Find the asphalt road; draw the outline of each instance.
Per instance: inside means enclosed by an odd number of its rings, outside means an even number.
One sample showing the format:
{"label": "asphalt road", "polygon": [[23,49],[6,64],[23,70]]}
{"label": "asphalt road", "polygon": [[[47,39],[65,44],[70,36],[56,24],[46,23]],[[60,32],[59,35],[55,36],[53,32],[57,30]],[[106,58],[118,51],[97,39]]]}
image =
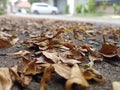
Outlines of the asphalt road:
{"label": "asphalt road", "polygon": [[109,15],[106,16],[96,17],[91,18],[93,17],[90,18],[86,17],[88,18],[84,17],[74,17],[70,15],[40,15],[26,14],[21,14],[17,13],[19,14],[9,14],[9,16],[16,16],[20,17],[35,18],[43,18],[48,19],[63,20],[72,21],[87,22],[98,23],[102,23],[103,25],[103,23],[111,25],[109,24],[113,25],[112,24],[116,25],[120,25],[120,16],[111,15],[107,16]]}

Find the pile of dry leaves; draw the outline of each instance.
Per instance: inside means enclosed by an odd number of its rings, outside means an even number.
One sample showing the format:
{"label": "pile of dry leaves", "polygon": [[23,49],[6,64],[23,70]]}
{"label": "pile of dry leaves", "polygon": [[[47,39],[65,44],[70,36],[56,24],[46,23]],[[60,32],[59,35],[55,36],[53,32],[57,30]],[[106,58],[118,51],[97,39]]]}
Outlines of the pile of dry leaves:
{"label": "pile of dry leaves", "polygon": [[[0,68],[0,90],[10,90],[12,86],[14,81],[16,81],[24,88],[25,88],[29,85],[33,78],[33,76],[40,74],[42,77],[40,80],[40,90],[47,90],[46,83],[51,80],[52,73],[56,73],[59,77],[60,76],[66,80],[65,87],[66,90],[70,90],[72,89],[72,85],[75,84],[79,85],[83,87],[89,87],[90,85],[88,81],[93,80],[99,83],[105,82],[106,78],[98,71],[94,68],[93,68],[95,61],[103,61],[105,57],[106,58],[112,58],[116,57],[120,59],[120,48],[119,41],[118,41],[120,37],[120,28],[115,28],[103,26],[99,27],[103,30],[99,30],[95,25],[91,23],[73,22],[57,21],[53,21],[49,20],[44,23],[44,20],[36,20],[28,19],[24,20],[25,26],[21,25],[20,20],[19,22],[4,18],[5,19],[1,19],[2,25],[3,23],[0,33],[0,48],[11,46],[15,45],[19,39],[18,40],[19,36],[15,33],[11,34],[6,33],[14,29],[16,31],[20,30],[22,34],[27,35],[28,35],[28,38],[20,41],[20,45],[25,47],[25,50],[21,50],[17,52],[11,53],[6,54],[9,55],[16,55],[22,58],[23,62],[22,61],[22,65],[15,65],[14,67],[10,68]],[[101,48],[96,48],[97,44]],[[23,18],[19,19],[23,22]],[[28,57],[30,56],[31,58]]]}

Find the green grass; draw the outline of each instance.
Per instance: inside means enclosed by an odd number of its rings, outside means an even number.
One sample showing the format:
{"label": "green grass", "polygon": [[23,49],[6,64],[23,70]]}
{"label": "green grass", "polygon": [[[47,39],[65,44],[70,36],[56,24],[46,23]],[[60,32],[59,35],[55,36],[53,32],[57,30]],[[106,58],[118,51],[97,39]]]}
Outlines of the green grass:
{"label": "green grass", "polygon": [[114,15],[114,14],[105,13],[101,12],[97,12],[95,13],[90,13],[92,14],[88,13],[82,14],[77,14],[72,17],[76,17],[85,18],[89,18],[93,19],[91,18],[95,19],[96,18],[97,19],[98,18],[110,20],[120,20],[120,17],[113,18],[112,16],[117,16],[115,15],[119,16],[119,14]]}

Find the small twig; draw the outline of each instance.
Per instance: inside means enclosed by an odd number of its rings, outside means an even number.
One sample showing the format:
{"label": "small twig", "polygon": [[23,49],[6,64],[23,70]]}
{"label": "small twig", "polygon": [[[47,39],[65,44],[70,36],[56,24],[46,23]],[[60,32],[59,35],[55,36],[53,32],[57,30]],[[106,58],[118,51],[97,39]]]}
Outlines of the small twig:
{"label": "small twig", "polygon": [[105,35],[103,35],[103,43],[106,43]]}

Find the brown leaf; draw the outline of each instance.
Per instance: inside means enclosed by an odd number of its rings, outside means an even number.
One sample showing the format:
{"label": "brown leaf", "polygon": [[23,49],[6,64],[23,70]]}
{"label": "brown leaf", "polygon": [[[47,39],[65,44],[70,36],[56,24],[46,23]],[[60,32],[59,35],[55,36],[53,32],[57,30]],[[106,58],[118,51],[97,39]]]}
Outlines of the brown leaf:
{"label": "brown leaf", "polygon": [[26,76],[23,74],[22,74],[19,76],[17,72],[17,65],[14,66],[14,67],[10,69],[11,75],[14,79],[15,80],[23,87],[27,87],[31,81],[32,80],[32,76],[31,75],[27,76]]}
{"label": "brown leaf", "polygon": [[81,36],[79,31],[75,31],[74,29],[74,35],[75,39],[80,40],[78,41],[83,41],[84,37],[82,35]]}
{"label": "brown leaf", "polygon": [[[70,65],[73,65],[77,63],[81,63],[82,62],[75,59],[71,59],[64,57],[61,55],[59,55],[59,57],[62,63]],[[63,53],[62,52],[62,54],[63,54]]]}
{"label": "brown leaf", "polygon": [[45,86],[46,82],[50,81],[52,72],[54,71],[54,68],[51,64],[49,67],[45,68],[43,76],[40,82],[40,90],[47,90],[46,85]]}
{"label": "brown leaf", "polygon": [[32,24],[36,27],[35,28],[39,29],[40,27],[40,25],[36,22],[35,22]]}
{"label": "brown leaf", "polygon": [[22,79],[14,69],[9,69],[12,75],[19,84],[23,87],[27,87],[26,83],[25,85]]}
{"label": "brown leaf", "polygon": [[68,79],[70,75],[70,69],[72,69],[68,66],[64,64],[53,64],[54,69],[55,67],[55,72],[59,75],[66,79]]}
{"label": "brown leaf", "polygon": [[59,60],[59,58],[56,52],[50,52],[44,51],[42,52],[45,57],[49,59],[54,63],[57,63]]}
{"label": "brown leaf", "polygon": [[0,68],[0,90],[11,90],[11,88],[13,84],[12,79],[10,73],[9,68]]}
{"label": "brown leaf", "polygon": [[36,61],[38,60],[31,60],[31,61],[27,59],[24,57],[23,58],[23,65],[21,70],[21,74],[22,73],[26,75],[35,75],[37,73],[36,66]]}
{"label": "brown leaf", "polygon": [[104,57],[113,57],[117,55],[117,49],[116,45],[114,45],[110,43],[104,43],[99,51]]}
{"label": "brown leaf", "polygon": [[96,55],[95,54],[93,55],[90,54],[89,56],[89,60],[92,61],[97,61],[95,60],[103,61],[103,57],[99,57]]}
{"label": "brown leaf", "polygon": [[120,59],[120,48],[117,49],[117,54]]}
{"label": "brown leaf", "polygon": [[15,72],[16,74],[18,71],[18,65],[15,65],[9,69],[11,74],[12,79],[14,82],[15,78],[13,74],[12,74],[11,70]]}
{"label": "brown leaf", "polygon": [[74,84],[75,83],[85,87],[88,87],[89,85],[85,78],[84,78],[82,69],[76,64],[71,68],[70,76],[66,83],[66,90],[71,90],[72,84]]}
{"label": "brown leaf", "polygon": [[29,51],[25,50],[20,50],[20,51],[13,53],[9,53],[6,55],[17,55],[24,56],[30,53]]}
{"label": "brown leaf", "polygon": [[13,46],[18,40],[18,38],[13,38],[12,35],[8,34],[4,32],[0,32],[0,48],[9,46]]}
{"label": "brown leaf", "polygon": [[23,82],[26,86],[28,86],[32,80],[32,75],[27,75],[21,74],[21,78]]}
{"label": "brown leaf", "polygon": [[99,56],[97,56],[96,52],[93,51],[88,45],[84,45],[83,47],[85,50],[86,48],[89,54],[89,56],[88,56],[90,61],[96,61],[97,60],[102,61],[103,59],[103,57]]}
{"label": "brown leaf", "polygon": [[105,79],[102,74],[101,74],[96,70],[92,68],[87,68],[86,70],[85,68],[84,74],[83,72],[85,79],[89,80],[93,79],[98,82],[105,82]]}

